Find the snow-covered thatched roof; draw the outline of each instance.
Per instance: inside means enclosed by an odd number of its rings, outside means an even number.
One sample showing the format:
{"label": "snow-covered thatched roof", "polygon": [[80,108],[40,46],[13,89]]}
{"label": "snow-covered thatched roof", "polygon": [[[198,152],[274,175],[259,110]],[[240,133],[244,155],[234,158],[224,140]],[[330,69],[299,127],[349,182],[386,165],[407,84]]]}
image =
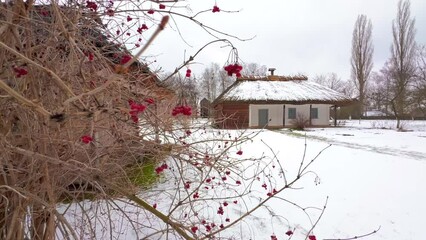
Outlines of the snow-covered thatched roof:
{"label": "snow-covered thatched roof", "polygon": [[215,104],[223,102],[239,102],[262,103],[299,104],[310,104],[320,103],[338,105],[345,105],[353,103],[354,99],[349,98],[338,92],[314,82],[308,81],[306,77],[289,77],[270,76],[266,77],[260,77],[256,78],[252,77],[241,77],[218,97],[214,102]]}

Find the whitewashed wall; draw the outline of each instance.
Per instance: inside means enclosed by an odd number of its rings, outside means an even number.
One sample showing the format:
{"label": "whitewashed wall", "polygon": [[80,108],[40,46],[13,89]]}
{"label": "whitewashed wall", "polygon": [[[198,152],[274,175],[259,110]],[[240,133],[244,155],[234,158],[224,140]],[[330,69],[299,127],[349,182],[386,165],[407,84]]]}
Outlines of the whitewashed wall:
{"label": "whitewashed wall", "polygon": [[[271,120],[268,125],[270,127],[281,127],[283,124],[283,111],[284,105],[280,104],[266,105],[259,105],[251,104],[249,107],[249,127],[259,127],[258,118],[258,109],[268,109],[269,119]],[[312,108],[318,108],[318,119],[312,119],[312,125],[317,126],[328,126],[329,124],[330,109],[331,105],[317,104],[312,104]],[[309,119],[310,105],[291,105],[285,104],[285,126],[289,126],[293,125],[293,120],[288,118],[288,108],[296,108],[296,115],[300,113],[305,115],[307,119]]]}
{"label": "whitewashed wall", "polygon": [[[331,105],[319,104],[312,104],[312,108],[318,108],[318,119],[312,119],[312,122],[311,122],[313,126],[328,126],[329,124],[330,109]],[[285,126],[289,126],[293,125],[292,121],[294,120],[288,118],[288,108],[296,108],[296,117],[298,114],[302,114],[306,116],[306,119],[309,119],[310,111],[310,105],[290,105],[286,104],[285,107],[286,114],[285,117]]]}
{"label": "whitewashed wall", "polygon": [[249,112],[250,116],[249,121],[249,126],[252,127],[257,127],[259,126],[258,119],[258,110],[261,109],[268,109],[269,119],[272,119],[271,120],[268,125],[270,127],[278,127],[282,126],[283,122],[283,105],[279,104],[269,105],[254,105],[252,103],[249,107]]}

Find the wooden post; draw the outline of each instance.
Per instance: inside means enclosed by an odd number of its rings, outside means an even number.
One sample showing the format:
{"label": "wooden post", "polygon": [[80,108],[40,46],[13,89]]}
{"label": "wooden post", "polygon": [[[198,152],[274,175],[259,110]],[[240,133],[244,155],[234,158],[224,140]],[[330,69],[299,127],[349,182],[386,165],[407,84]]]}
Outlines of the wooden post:
{"label": "wooden post", "polygon": [[285,119],[286,113],[286,108],[284,103],[283,108],[283,127],[285,127],[285,123],[286,117]]}
{"label": "wooden post", "polygon": [[337,124],[337,105],[334,105],[334,125],[336,128]]}

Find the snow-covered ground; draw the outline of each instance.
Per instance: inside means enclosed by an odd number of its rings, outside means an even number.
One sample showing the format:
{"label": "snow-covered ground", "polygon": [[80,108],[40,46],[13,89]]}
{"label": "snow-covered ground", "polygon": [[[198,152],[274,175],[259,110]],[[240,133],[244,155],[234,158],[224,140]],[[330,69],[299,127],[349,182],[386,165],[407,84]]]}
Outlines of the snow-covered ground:
{"label": "snow-covered ground", "polygon": [[[316,128],[301,132],[291,132],[287,129],[274,132],[265,132],[261,137],[275,148],[280,149],[283,160],[301,154],[292,147],[302,145],[306,135],[308,152],[313,154],[326,145],[333,145],[322,153],[312,167],[312,171],[318,174],[321,183],[317,185],[307,182],[305,190],[295,197],[296,201],[307,198],[314,199],[319,202],[329,196],[328,204],[323,216],[316,228],[315,233],[319,239],[328,238],[347,238],[368,233],[380,227],[379,232],[366,239],[426,239],[425,225],[426,199],[426,121],[407,121],[403,123],[407,131],[399,132],[388,128],[395,128],[395,121],[362,120],[362,121],[347,121],[345,126],[337,128]],[[281,206],[274,206],[278,210]]]}
{"label": "snow-covered ground", "polygon": [[[403,123],[405,131],[395,131],[395,121],[361,120],[345,121],[345,126],[334,128],[314,128],[303,131],[291,131],[287,129],[273,130],[263,130],[250,141],[244,143],[231,151],[240,150],[244,153],[236,158],[245,159],[255,159],[263,156],[264,161],[270,163],[268,170],[259,175],[259,179],[253,182],[243,182],[242,187],[250,185],[252,190],[249,196],[244,197],[245,204],[232,204],[225,208],[225,214],[219,217],[229,217],[232,221],[248,208],[267,198],[267,194],[274,188],[278,189],[284,185],[285,180],[279,169],[283,168],[287,181],[295,177],[303,158],[305,165],[314,159],[309,172],[291,189],[277,193],[264,207],[258,209],[241,223],[219,237],[233,237],[233,239],[270,239],[273,234],[279,239],[289,239],[285,232],[292,229],[295,233],[291,239],[303,239],[321,213],[321,209],[327,201],[326,209],[312,233],[319,239],[344,239],[367,234],[380,228],[378,232],[364,239],[415,239],[426,239],[425,221],[426,211],[426,121],[408,121]],[[126,223],[127,219],[114,216],[114,225],[119,225],[122,236],[116,239],[137,239],[141,238]],[[157,197],[171,185],[164,181],[157,188],[152,197],[157,199],[160,210],[167,210],[167,197]],[[134,213],[126,216],[131,218],[136,217],[142,221],[147,221],[147,216],[139,213],[133,206],[120,201],[120,206]],[[223,130],[207,129],[208,133],[225,135]],[[215,215],[217,207],[212,205],[203,207]],[[256,165],[250,165],[246,174],[253,173],[252,168]],[[291,203],[306,208],[305,212]],[[200,192],[203,198],[209,191]],[[232,130],[229,134],[236,134],[238,130]],[[228,177],[243,178],[232,174]],[[267,185],[266,189],[262,188],[263,182]],[[222,196],[227,196],[227,192],[221,192]],[[259,130],[248,130],[253,133]]]}

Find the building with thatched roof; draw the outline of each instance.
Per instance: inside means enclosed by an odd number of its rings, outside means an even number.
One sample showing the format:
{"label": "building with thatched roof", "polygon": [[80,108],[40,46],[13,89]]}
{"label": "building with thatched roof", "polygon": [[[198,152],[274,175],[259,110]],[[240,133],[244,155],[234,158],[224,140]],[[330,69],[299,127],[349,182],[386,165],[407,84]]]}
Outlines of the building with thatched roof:
{"label": "building with thatched roof", "polygon": [[291,77],[270,75],[265,77],[240,77],[213,102],[213,106],[215,111],[215,121],[219,127],[226,128],[275,128],[288,127],[296,125],[298,121],[306,121],[306,126],[329,126],[330,112],[330,108],[352,104],[354,100],[349,98],[338,92],[314,82],[308,81],[306,76],[295,76]]}

